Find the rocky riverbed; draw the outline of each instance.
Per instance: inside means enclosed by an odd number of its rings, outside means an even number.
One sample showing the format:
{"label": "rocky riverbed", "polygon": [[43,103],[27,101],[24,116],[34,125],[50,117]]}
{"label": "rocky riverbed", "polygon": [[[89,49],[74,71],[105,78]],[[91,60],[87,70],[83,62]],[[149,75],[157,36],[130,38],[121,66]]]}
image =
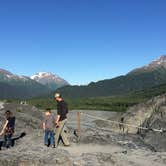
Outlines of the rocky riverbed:
{"label": "rocky riverbed", "polygon": [[[119,127],[100,119],[114,120],[119,120],[120,117],[125,115],[111,112],[99,111],[83,111],[79,110],[70,112],[68,116],[68,126],[67,130],[71,145],[70,147],[64,147],[62,143],[56,148],[47,147],[43,145],[43,130],[42,132],[41,127],[43,116],[43,112],[32,106],[26,105],[0,103],[0,119],[2,123],[5,110],[10,109],[16,117],[16,134],[22,132],[26,132],[26,136],[24,138],[17,140],[15,146],[10,149],[4,149],[0,151],[0,165],[3,166],[52,166],[56,165],[69,166],[134,166],[166,166],[166,150],[163,145],[164,143],[165,133],[155,133],[151,131],[141,132],[141,134],[132,133],[124,133],[118,129]],[[162,127],[165,127],[165,122],[164,118],[166,110],[164,108],[164,103],[162,103],[160,109],[162,109],[162,119],[160,111],[154,113],[144,121],[143,125],[147,126],[147,123],[154,127],[158,127],[155,123],[160,124],[162,121]],[[77,112],[80,111],[85,114],[81,114],[81,136],[79,142],[73,133],[77,128]],[[86,114],[90,115],[91,117],[86,116]],[[138,111],[135,106],[136,113]],[[160,142],[158,138],[163,141]],[[128,115],[125,119],[129,118]],[[136,107],[140,109],[140,106]],[[95,117],[101,117],[98,119]]]}

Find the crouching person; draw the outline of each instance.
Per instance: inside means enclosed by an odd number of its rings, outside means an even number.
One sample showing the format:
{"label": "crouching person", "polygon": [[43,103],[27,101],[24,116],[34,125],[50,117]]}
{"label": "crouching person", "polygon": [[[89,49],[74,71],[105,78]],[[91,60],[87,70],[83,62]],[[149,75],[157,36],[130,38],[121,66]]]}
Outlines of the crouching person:
{"label": "crouching person", "polygon": [[5,113],[6,119],[5,123],[1,132],[0,135],[4,135],[3,145],[1,146],[8,148],[10,148],[12,145],[12,137],[14,133],[15,123],[15,117],[13,116],[12,115],[11,111],[7,110]]}
{"label": "crouching person", "polygon": [[55,119],[52,113],[51,114],[51,109],[47,108],[49,109],[46,109],[45,115],[43,123],[43,129],[45,133],[44,136],[44,143],[46,146],[50,146],[54,148],[55,147],[54,136],[55,120]]}

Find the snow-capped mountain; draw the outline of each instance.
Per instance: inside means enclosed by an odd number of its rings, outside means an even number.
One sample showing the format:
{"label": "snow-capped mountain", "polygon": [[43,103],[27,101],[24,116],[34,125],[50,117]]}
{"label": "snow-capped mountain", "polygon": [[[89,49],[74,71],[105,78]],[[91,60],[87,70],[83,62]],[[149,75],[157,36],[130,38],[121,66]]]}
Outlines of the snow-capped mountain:
{"label": "snow-capped mountain", "polygon": [[48,87],[41,84],[34,80],[33,80],[26,76],[22,76],[16,75],[6,70],[2,69],[0,69],[0,93],[1,91],[0,97],[3,98],[26,98],[38,96],[44,95],[49,93],[50,91],[50,89]]}
{"label": "snow-capped mountain", "polygon": [[133,70],[128,74],[130,74],[141,72],[146,72],[153,71],[160,68],[161,69],[162,69],[166,70],[166,55],[164,55],[155,60],[150,63],[149,64],[139,68]]}
{"label": "snow-capped mountain", "polygon": [[23,81],[24,82],[30,80],[30,78],[25,76],[19,76],[12,73],[6,70],[2,69],[0,69],[0,81],[3,82],[10,81],[8,82],[13,81]]}
{"label": "snow-capped mountain", "polygon": [[62,94],[66,97],[70,98],[70,97],[74,98],[78,98],[82,97],[82,98],[106,96],[119,95],[127,94],[128,93],[132,93],[135,91],[140,91],[144,90],[164,84],[166,84],[166,56],[161,56],[161,57],[154,61],[153,61],[147,65],[137,69],[133,70],[129,73],[128,74],[117,77],[111,79],[101,80],[97,82],[93,82],[86,86],[67,86],[63,88],[58,89],[58,92]]}
{"label": "snow-capped mountain", "polygon": [[32,77],[32,78],[26,76],[22,76],[14,74],[6,70],[2,69],[0,69],[0,98],[15,98],[19,99],[35,97],[47,96],[51,94],[52,90],[56,90],[57,88],[62,87],[69,84],[65,81],[65,80],[56,75],[50,74],[52,73],[41,72],[33,76]]}
{"label": "snow-capped mountain", "polygon": [[164,55],[162,56],[156,60],[153,61],[148,65],[143,68],[153,68],[151,69],[161,66],[165,68],[166,68],[166,55]]}
{"label": "snow-capped mountain", "polygon": [[14,75],[12,73],[6,70],[2,69],[0,69],[0,74],[9,75]]}
{"label": "snow-capped mountain", "polygon": [[32,79],[42,84],[47,86],[51,89],[54,90],[61,87],[68,85],[69,85],[69,83],[63,79],[56,75],[49,72],[40,72],[36,74],[32,76],[31,75],[31,79]]}

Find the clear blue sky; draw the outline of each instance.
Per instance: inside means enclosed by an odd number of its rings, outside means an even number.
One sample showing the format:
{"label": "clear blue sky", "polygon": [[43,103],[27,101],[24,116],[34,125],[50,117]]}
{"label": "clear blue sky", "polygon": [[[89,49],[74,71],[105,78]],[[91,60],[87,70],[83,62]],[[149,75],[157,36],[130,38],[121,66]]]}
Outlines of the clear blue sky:
{"label": "clear blue sky", "polygon": [[6,0],[0,2],[0,68],[8,70],[16,74],[30,76],[40,71],[48,71],[57,74],[73,84],[86,84],[90,82],[114,77],[125,74],[131,70],[146,64],[164,54],[166,54],[166,0]]}

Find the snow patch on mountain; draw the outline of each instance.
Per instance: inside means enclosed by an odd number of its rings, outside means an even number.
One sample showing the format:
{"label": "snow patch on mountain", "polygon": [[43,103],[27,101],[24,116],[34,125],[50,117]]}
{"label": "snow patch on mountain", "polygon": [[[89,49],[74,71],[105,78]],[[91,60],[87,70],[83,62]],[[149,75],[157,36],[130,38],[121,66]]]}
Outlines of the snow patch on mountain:
{"label": "snow patch on mountain", "polygon": [[69,83],[57,75],[55,74],[50,73],[52,72],[40,72],[30,77],[32,79],[44,85],[46,85],[50,88],[54,90],[60,87],[64,86],[69,85]]}
{"label": "snow patch on mountain", "polygon": [[147,67],[152,67],[153,68],[154,67],[161,66],[161,65],[165,67],[166,67],[166,55],[164,55],[162,56],[157,59],[153,61],[149,64],[148,63]]}
{"label": "snow patch on mountain", "polygon": [[133,74],[134,73],[148,71],[152,71],[158,68],[162,67],[166,69],[166,55],[164,55],[158,58],[159,59],[154,60],[150,63],[142,67],[135,69],[132,71],[127,74]]}
{"label": "snow patch on mountain", "polygon": [[56,79],[60,78],[56,75],[49,72],[40,72],[30,77],[32,79],[40,79],[48,77],[52,77],[53,79],[58,78]]}

